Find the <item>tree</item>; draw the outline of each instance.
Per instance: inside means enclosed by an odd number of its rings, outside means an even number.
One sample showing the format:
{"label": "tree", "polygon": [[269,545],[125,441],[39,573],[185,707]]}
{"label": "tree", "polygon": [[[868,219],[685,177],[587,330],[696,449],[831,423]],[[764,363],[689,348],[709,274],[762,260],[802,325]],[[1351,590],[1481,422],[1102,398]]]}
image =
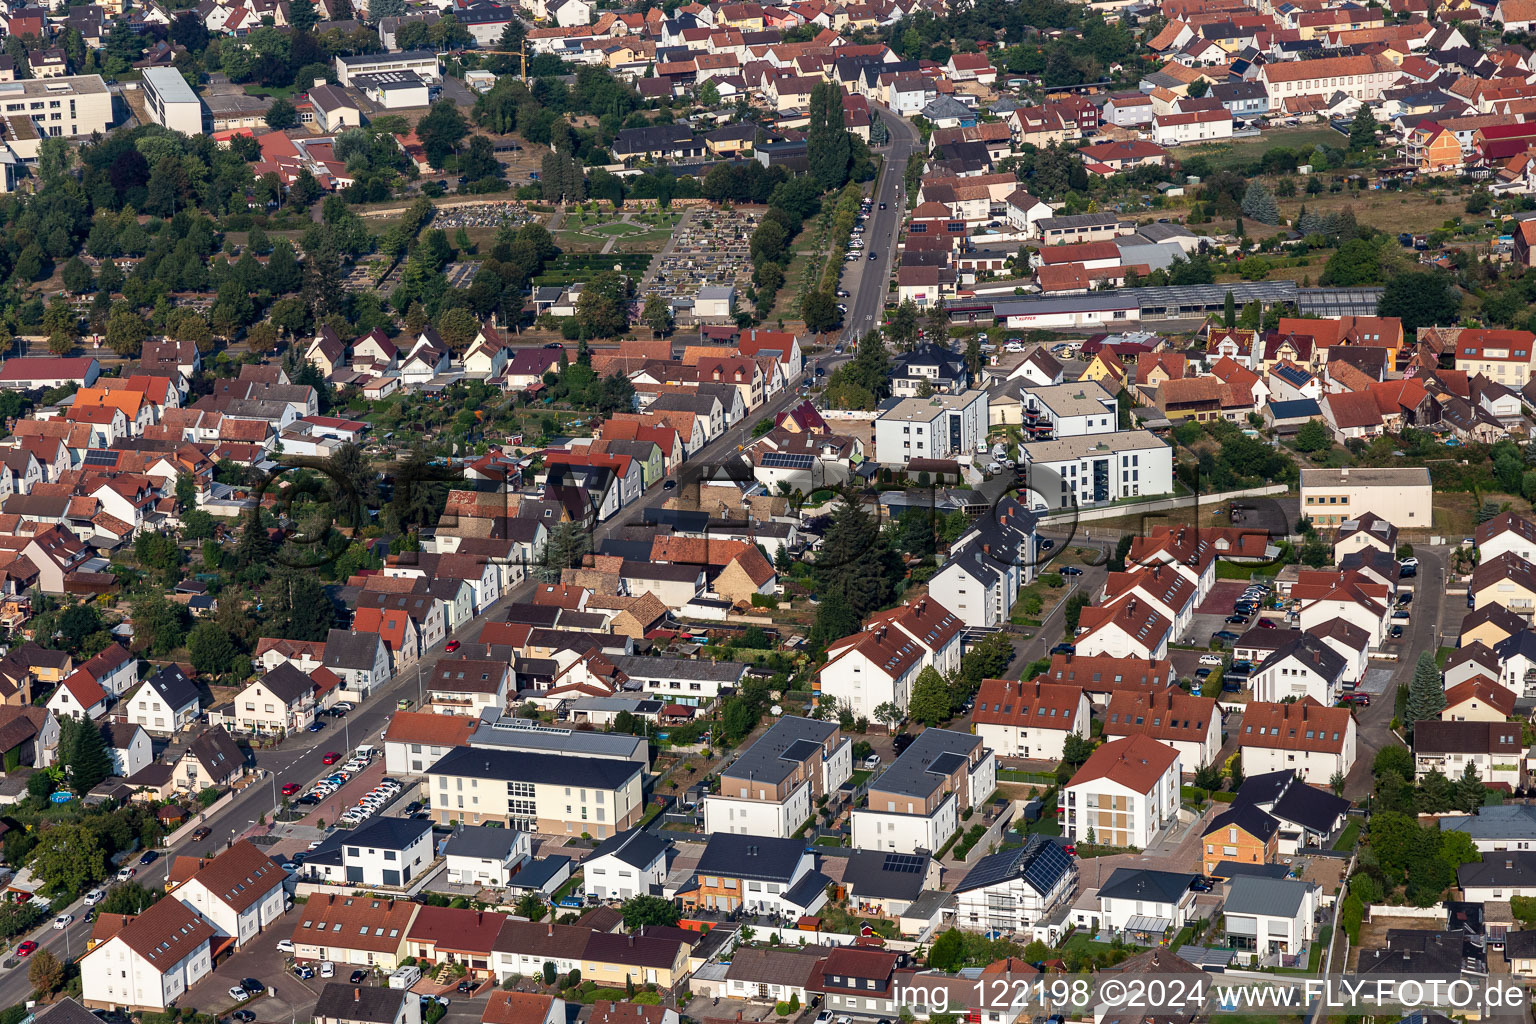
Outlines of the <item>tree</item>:
{"label": "tree", "polygon": [[108,347],[123,358],[138,358],[143,342],[148,338],[150,331],[149,326],[145,319],[134,310],[125,306],[117,306],[108,319],[105,339]]}
{"label": "tree", "polygon": [[188,645],[192,664],[198,673],[210,675],[221,675],[230,671],[239,654],[229,633],[213,621],[205,621],[198,624],[188,636]]}
{"label": "tree", "polygon": [[902,302],[890,313],[889,322],[885,328],[886,340],[899,352],[910,352],[916,345],[918,339],[919,321],[919,312],[915,302],[909,298]]}
{"label": "tree", "polygon": [[984,362],[983,353],[978,335],[973,334],[967,339],[965,357],[966,366],[973,378],[979,374]]}
{"label": "tree", "polygon": [[946,972],[956,971],[965,964],[965,944],[964,937],[958,929],[951,928],[937,937],[929,951],[927,964],[930,969]]}
{"label": "tree", "polygon": [[1345,785],[1345,779],[1343,773],[1336,770],[1330,778],[1329,783],[1330,788],[1336,796],[1341,796]]}
{"label": "tree", "polygon": [[33,852],[32,869],[48,892],[73,898],[105,874],[105,856],[92,829],[80,824],[56,824],[44,830]]}
{"label": "tree", "polygon": [[720,99],[718,88],[712,80],[706,80],[695,89],[695,99],[699,105],[712,108],[719,105]]}
{"label": "tree", "polygon": [[1468,762],[1460,779],[1456,781],[1454,798],[1457,809],[1470,813],[1475,811],[1482,806],[1487,794],[1487,790],[1480,777],[1476,765]]}
{"label": "tree", "polygon": [[1399,272],[1388,279],[1378,306],[1378,315],[1400,317],[1405,331],[1415,331],[1420,327],[1455,323],[1460,309],[1461,297],[1450,275],[1437,270]]}
{"label": "tree", "polygon": [[1187,89],[1187,95],[1191,98],[1198,99],[1205,96],[1209,87],[1209,81],[1202,77],[1190,83]]}
{"label": "tree", "polygon": [[455,103],[448,99],[441,99],[432,106],[427,114],[418,123],[416,131],[426,156],[432,167],[440,169],[468,132],[468,125]]}
{"label": "tree", "polygon": [[1219,766],[1212,764],[1198,766],[1193,780],[1196,787],[1209,791],[1214,791],[1220,788],[1222,776]]}
{"label": "tree", "polygon": [[1278,205],[1273,194],[1263,183],[1256,179],[1249,184],[1242,201],[1242,213],[1264,224],[1276,224],[1279,220]]}
{"label": "tree", "polygon": [[948,721],[952,715],[951,693],[947,683],[931,664],[922,670],[913,685],[908,706],[908,714],[914,720],[928,726],[936,726]]}
{"label": "tree", "polygon": [[1410,730],[1414,723],[1438,719],[1445,706],[1445,696],[1440,671],[1432,655],[1424,651],[1420,656],[1410,683],[1405,715]]}
{"label": "tree", "polygon": [[1376,245],[1364,239],[1355,238],[1344,242],[1328,260],[1320,279],[1320,284],[1345,287],[1377,283],[1383,278],[1379,251]]}
{"label": "tree", "polygon": [[[277,97],[270,105],[265,116],[265,120],[270,129],[281,131],[296,127],[299,123],[299,118],[296,109],[292,103],[281,97]],[[297,4],[307,0],[295,0]]]}
{"label": "tree", "polygon": [[147,909],[162,896],[160,890],[151,890],[135,882],[115,884],[108,892],[107,896],[97,907],[98,913],[109,914],[136,915]]}
{"label": "tree", "polygon": [[851,136],[844,126],[843,109],[843,92],[835,83],[819,82],[813,88],[810,99],[809,116],[806,139],[810,174],[826,193],[839,189],[848,181],[852,148]]}
{"label": "tree", "polygon": [[270,535],[261,518],[259,507],[253,507],[246,515],[236,547],[235,553],[238,564],[243,567],[253,566],[266,567],[274,553]]}
{"label": "tree", "polygon": [[1234,293],[1229,289],[1224,298],[1224,302],[1223,323],[1226,329],[1231,330],[1235,328],[1236,320],[1236,305]]}
{"label": "tree", "polygon": [[1088,760],[1094,748],[1093,742],[1089,739],[1084,738],[1081,734],[1074,732],[1066,736],[1063,746],[1063,762],[1073,768],[1080,766]]}
{"label": "tree", "polygon": [[648,926],[675,926],[680,918],[679,910],[673,902],[664,898],[650,895],[640,895],[629,898],[622,906],[624,928],[632,930]]}
{"label": "tree", "polygon": [[673,329],[674,319],[670,303],[657,293],[653,292],[647,296],[641,315],[641,319],[655,335],[666,335]]}
{"label": "tree", "polygon": [[89,291],[94,281],[90,268],[77,256],[73,256],[64,266],[62,270],[62,280],[67,290],[75,294],[82,294]]}
{"label": "tree", "polygon": [[1298,450],[1305,453],[1311,453],[1326,450],[1332,447],[1332,437],[1327,427],[1322,421],[1315,419],[1310,419],[1297,430],[1295,437],[1295,443]]}
{"label": "tree", "polygon": [[874,720],[886,726],[887,730],[894,730],[896,725],[900,723],[903,717],[902,711],[894,701],[886,701],[876,706],[871,713]]}
{"label": "tree", "polygon": [[1372,768],[1373,776],[1378,780],[1388,774],[1394,774],[1403,779],[1412,779],[1414,775],[1414,758],[1408,749],[1393,744],[1381,748],[1373,759]]}
{"label": "tree", "polygon": [[1351,124],[1349,132],[1349,149],[1356,151],[1363,150],[1375,145],[1377,141],[1378,125],[1370,106],[1362,104]]}
{"label": "tree", "polygon": [[[296,32],[307,33],[312,29],[317,21],[316,9],[312,0],[292,0],[288,17],[288,23]],[[308,86],[310,82],[302,82],[301,85]]]}
{"label": "tree", "polygon": [[629,326],[629,312],[626,280],[619,272],[608,270],[596,274],[584,287],[577,302],[576,319],[587,337],[602,338],[614,337],[625,332]]}
{"label": "tree", "polygon": [[49,949],[38,949],[29,960],[27,971],[28,982],[38,993],[51,994],[63,985],[65,974],[65,966]]}
{"label": "tree", "polygon": [[814,333],[823,333],[835,329],[840,320],[840,314],[836,307],[836,300],[831,292],[817,288],[807,292],[801,303],[801,313],[807,329]]}
{"label": "tree", "polygon": [[87,720],[66,718],[61,723],[60,741],[61,761],[67,765],[70,787],[79,796],[83,796],[111,774],[112,761],[97,725]]}

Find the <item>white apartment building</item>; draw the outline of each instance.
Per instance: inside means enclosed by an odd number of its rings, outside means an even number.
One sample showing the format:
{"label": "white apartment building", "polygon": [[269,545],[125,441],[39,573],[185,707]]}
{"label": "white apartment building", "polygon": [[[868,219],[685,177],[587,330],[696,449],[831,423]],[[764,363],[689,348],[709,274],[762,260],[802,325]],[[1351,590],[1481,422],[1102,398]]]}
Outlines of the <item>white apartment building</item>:
{"label": "white apartment building", "polygon": [[212,971],[211,941],[215,936],[214,928],[178,899],[162,898],[128,923],[118,933],[86,953],[80,961],[83,1005],[97,1009],[162,1011]]}
{"label": "white apartment building", "polygon": [[335,61],[338,84],[342,87],[352,87],[354,77],[384,73],[408,71],[414,72],[425,81],[436,82],[442,78],[440,62],[435,52],[424,50],[392,53],[364,54],[349,56],[336,56]]}
{"label": "white apartment building", "polygon": [[281,918],[288,906],[284,884],[288,875],[278,864],[249,841],[241,841],[207,863],[190,879],[174,890],[175,898],[189,905],[221,935],[233,937],[237,948],[245,945],[266,927]]}
{"label": "white apartment building", "polygon": [[1176,820],[1180,801],[1181,763],[1177,750],[1145,735],[1138,734],[1106,743],[1096,749],[1063,790],[1063,833],[1076,841],[1146,849],[1158,832]]}
{"label": "white apartment building", "polygon": [[1099,381],[1085,380],[1046,386],[1031,386],[1020,390],[1021,413],[1026,430],[1034,434],[1048,433],[1056,439],[1114,432],[1118,431],[1118,407],[1116,398]]}
{"label": "white apartment building", "polygon": [[203,131],[203,109],[201,101],[179,70],[173,67],[153,67],[142,70],[142,86],[148,112],[155,123],[189,136],[201,135]]}
{"label": "white apartment building", "polygon": [[1325,642],[1306,632],[1272,652],[1253,672],[1251,682],[1254,701],[1277,703],[1288,698],[1300,699],[1307,696],[1325,706],[1335,703],[1342,694],[1348,663],[1342,655]]}
{"label": "white apartment building", "polygon": [[[875,710],[888,702],[905,714],[913,683],[922,669],[931,665],[944,676],[958,668],[963,624],[930,590],[930,595],[891,611],[874,615],[860,632],[828,645],[827,661],[818,674],[817,685],[820,702],[837,699],[839,708],[848,707],[856,716],[878,721]],[[657,659],[634,658],[637,662]]]}
{"label": "white apartment building", "polygon": [[876,456],[881,465],[903,468],[912,458],[943,458],[958,454],[972,454],[986,441],[988,426],[988,397],[984,391],[968,390],[956,395],[942,394],[926,398],[909,398],[896,401],[880,412],[875,421]]}
{"label": "white apartment building", "polygon": [[1313,60],[1279,61],[1261,66],[1257,79],[1268,91],[1271,109],[1282,107],[1287,99],[1310,95],[1320,95],[1325,98],[1339,92],[1365,103],[1375,102],[1399,77],[1400,71],[1382,55],[1332,57]]}
{"label": "white apartment building", "polygon": [[1020,445],[1025,483],[1032,512],[1106,503],[1128,497],[1170,494],[1173,489],[1173,467],[1172,448],[1148,430],[1135,430],[1103,434],[1093,434]]}
{"label": "white apartment building", "polygon": [[26,116],[33,122],[38,134],[36,139],[9,139],[8,143],[19,158],[25,161],[35,161],[42,138],[55,137],[74,138],[108,131],[113,119],[111,95],[100,75],[80,75],[0,83],[0,115],[11,117]]}

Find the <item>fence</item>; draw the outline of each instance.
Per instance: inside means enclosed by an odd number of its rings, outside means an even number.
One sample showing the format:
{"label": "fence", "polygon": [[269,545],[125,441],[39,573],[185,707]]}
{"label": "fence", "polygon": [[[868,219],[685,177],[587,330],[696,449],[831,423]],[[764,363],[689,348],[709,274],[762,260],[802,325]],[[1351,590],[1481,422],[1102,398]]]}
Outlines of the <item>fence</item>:
{"label": "fence", "polygon": [[1289,489],[1286,485],[1273,484],[1265,486],[1198,495],[1185,495],[1145,501],[1136,501],[1089,509],[1068,509],[1040,515],[1041,521],[1048,524],[1054,520],[1065,519],[1080,523],[1119,518],[1135,514],[1164,511],[1187,507],[1193,503],[1212,508],[1233,498],[1267,496],[1287,493]]}
{"label": "fence", "polygon": [[836,410],[828,409],[822,411],[823,418],[827,420],[842,420],[871,422],[877,418],[878,412],[866,410]]}
{"label": "fence", "polygon": [[164,838],[162,845],[167,848],[173,847],[192,832],[203,825],[207,819],[211,818],[234,800],[243,790],[239,791],[231,790],[199,813],[174,832]]}

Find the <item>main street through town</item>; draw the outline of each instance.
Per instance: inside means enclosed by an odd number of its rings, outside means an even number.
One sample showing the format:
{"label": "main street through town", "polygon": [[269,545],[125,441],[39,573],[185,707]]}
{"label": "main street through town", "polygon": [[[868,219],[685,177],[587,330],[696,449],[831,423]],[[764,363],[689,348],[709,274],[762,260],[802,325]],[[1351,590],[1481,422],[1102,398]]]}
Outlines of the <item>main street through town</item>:
{"label": "main street through town", "polygon": [[[205,839],[183,841],[152,864],[139,868],[134,881],[147,887],[163,886],[174,856],[214,856],[242,837],[263,834],[281,804],[280,787],[291,782],[306,788],[327,770],[322,760],[328,750],[351,750],[368,741],[382,748],[381,737],[400,698],[419,699],[417,670],[415,665],[376,688],[344,719],[328,719],[324,732],[292,734],[276,749],[254,751],[253,764],[258,779],[202,823],[212,831]],[[866,223],[866,252],[875,252],[879,258],[849,264],[843,285],[851,294],[845,328],[850,341],[878,324],[887,293],[905,208],[903,188],[907,162],[919,143],[916,130],[905,120],[878,106],[891,133],[881,173],[872,194],[874,204]],[[786,387],[780,394],[694,454],[684,468],[720,465],[750,440],[753,425],[804,400],[795,387]],[[76,918],[68,928],[56,931],[49,922],[16,941],[31,939],[61,958],[77,958],[84,953],[92,927],[82,900],[77,900],[66,910]],[[509,588],[502,597],[444,639],[474,642],[486,621],[498,621],[508,604],[526,600],[535,584],[531,577]],[[620,529],[640,521],[644,508],[658,507],[678,489],[664,489],[659,481],[642,499],[595,528],[592,539],[594,549]],[[0,976],[0,1007],[25,1002],[33,992],[22,960]],[[806,360],[806,379],[814,380],[817,368],[828,371],[851,356],[851,345],[842,354],[823,353]],[[136,854],[123,864],[137,866]],[[287,922],[274,926],[281,933]]]}

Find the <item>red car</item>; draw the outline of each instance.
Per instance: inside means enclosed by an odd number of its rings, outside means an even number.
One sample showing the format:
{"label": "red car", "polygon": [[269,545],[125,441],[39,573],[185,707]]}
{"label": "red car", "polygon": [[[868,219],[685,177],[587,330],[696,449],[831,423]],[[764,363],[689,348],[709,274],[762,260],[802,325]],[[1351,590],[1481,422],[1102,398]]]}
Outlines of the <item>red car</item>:
{"label": "red car", "polygon": [[38,947],[38,942],[29,940],[20,944],[17,948],[16,952],[17,956],[22,958],[29,957]]}
{"label": "red car", "polygon": [[286,796],[290,796],[298,792],[301,788],[300,784],[289,782],[291,783],[284,784],[281,788],[282,795]]}
{"label": "red car", "polygon": [[1271,619],[1264,619],[1262,618],[1258,620],[1258,626],[1262,628],[1277,628],[1277,624]]}
{"label": "red car", "polygon": [[445,648],[445,652],[451,653],[459,649],[461,645],[460,641],[455,639],[448,642]]}
{"label": "red car", "polygon": [[1371,702],[1369,694],[1355,693],[1350,695],[1346,698],[1347,702],[1353,704],[1363,706],[1369,706]]}
{"label": "red car", "polygon": [[342,755],[334,751],[330,751],[325,754],[322,759],[323,764],[328,766],[333,765],[342,759]]}

